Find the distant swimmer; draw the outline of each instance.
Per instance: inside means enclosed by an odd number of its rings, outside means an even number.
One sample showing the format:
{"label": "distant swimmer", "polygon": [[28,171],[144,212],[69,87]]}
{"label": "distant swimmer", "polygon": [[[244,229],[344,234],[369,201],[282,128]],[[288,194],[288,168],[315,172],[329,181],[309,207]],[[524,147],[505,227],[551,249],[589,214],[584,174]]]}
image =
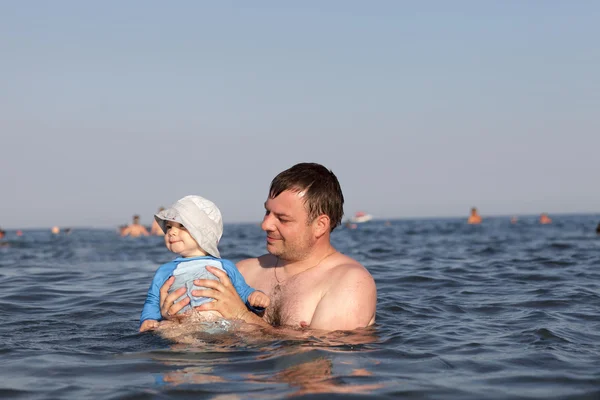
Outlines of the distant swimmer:
{"label": "distant swimmer", "polygon": [[600,222],[596,228],[596,233],[599,234],[600,234]]}
{"label": "distant swimmer", "polygon": [[468,219],[468,224],[479,224],[482,222],[482,218],[481,217],[478,213],[478,211],[476,207],[472,207],[471,210],[471,214]]}
{"label": "distant swimmer", "polygon": [[543,213],[540,215],[539,222],[541,224],[550,224],[552,223],[552,219],[549,217],[547,213]]}
{"label": "distant swimmer", "polygon": [[515,216],[512,216],[510,220],[511,224],[516,224],[518,220],[519,219]]}
{"label": "distant swimmer", "polygon": [[[164,236],[164,233],[161,228],[157,221],[155,219],[152,224],[150,232],[151,235]],[[165,208],[164,207],[160,207],[158,211],[158,213],[162,212]]]}
{"label": "distant swimmer", "polygon": [[4,230],[0,229],[0,239],[3,239],[4,238],[6,233],[5,232]]}
{"label": "distant swimmer", "polygon": [[60,232],[60,228],[57,226],[53,226],[51,229],[52,234],[59,234]]}
{"label": "distant swimmer", "polygon": [[139,215],[133,215],[133,223],[129,225],[121,231],[121,236],[128,236],[135,237],[144,236],[148,236],[149,234],[148,230],[144,226],[139,223],[140,218]]}

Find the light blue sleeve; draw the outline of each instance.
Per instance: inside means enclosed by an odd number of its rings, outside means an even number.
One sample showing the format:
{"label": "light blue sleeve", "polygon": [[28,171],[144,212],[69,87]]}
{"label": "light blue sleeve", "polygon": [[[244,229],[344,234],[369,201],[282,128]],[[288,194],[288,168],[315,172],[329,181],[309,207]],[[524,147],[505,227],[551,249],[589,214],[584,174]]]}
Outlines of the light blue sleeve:
{"label": "light blue sleeve", "polygon": [[221,259],[222,265],[229,277],[234,287],[244,303],[248,306],[248,296],[256,290],[249,286],[246,282],[244,278],[235,265],[231,260]]}
{"label": "light blue sleeve", "polygon": [[165,282],[172,274],[177,265],[175,262],[170,262],[159,267],[156,272],[152,282],[148,290],[147,297],[142,310],[140,318],[140,325],[146,320],[155,320],[159,321],[162,320],[162,316],[160,312],[160,289]]}

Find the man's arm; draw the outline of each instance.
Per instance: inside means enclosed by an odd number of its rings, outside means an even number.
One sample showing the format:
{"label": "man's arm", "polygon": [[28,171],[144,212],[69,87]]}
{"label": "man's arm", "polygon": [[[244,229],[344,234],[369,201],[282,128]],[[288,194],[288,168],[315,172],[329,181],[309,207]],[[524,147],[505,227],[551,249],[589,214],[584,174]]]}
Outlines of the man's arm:
{"label": "man's arm", "polygon": [[196,307],[198,311],[213,310],[219,311],[226,319],[239,319],[249,324],[253,324],[260,328],[265,334],[280,335],[286,337],[303,338],[313,335],[317,332],[323,335],[326,331],[341,330],[351,330],[371,325],[375,319],[376,297],[376,289],[374,280],[367,270],[358,264],[340,266],[338,270],[341,277],[338,283],[328,291],[319,304],[311,322],[310,326],[305,326],[300,330],[289,327],[273,327],[261,318],[247,310],[224,271],[207,265],[207,269],[221,280],[195,280],[194,285],[208,287],[203,290],[192,291],[193,296],[214,298],[216,300]]}
{"label": "man's arm", "polygon": [[369,272],[359,264],[351,264],[335,267],[335,273],[331,277],[332,284],[317,305],[310,324],[310,329],[335,330],[351,330],[366,327],[374,323],[375,319],[377,295],[375,283]]}

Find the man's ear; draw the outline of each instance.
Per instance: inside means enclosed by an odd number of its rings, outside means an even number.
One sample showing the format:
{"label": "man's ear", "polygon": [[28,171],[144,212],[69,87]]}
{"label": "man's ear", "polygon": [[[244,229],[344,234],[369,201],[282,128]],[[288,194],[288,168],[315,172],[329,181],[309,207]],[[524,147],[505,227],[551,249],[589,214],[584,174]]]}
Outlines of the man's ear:
{"label": "man's ear", "polygon": [[313,223],[315,236],[319,238],[326,233],[330,232],[330,219],[327,215],[323,214],[322,214],[317,217]]}

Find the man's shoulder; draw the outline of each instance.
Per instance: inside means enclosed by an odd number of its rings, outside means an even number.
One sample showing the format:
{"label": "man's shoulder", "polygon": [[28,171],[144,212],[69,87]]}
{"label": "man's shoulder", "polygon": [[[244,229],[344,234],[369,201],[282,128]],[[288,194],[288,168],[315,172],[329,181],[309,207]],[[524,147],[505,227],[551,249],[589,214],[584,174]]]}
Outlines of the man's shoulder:
{"label": "man's shoulder", "polygon": [[311,327],[332,330],[344,330],[367,326],[373,324],[375,320],[377,297],[377,290],[375,282],[371,274],[362,264],[348,256],[341,255],[336,258],[323,273],[326,278],[322,290],[323,295],[311,323]]}
{"label": "man's shoulder", "polygon": [[365,269],[363,265],[353,258],[342,253],[338,253],[331,261],[332,268],[361,269]]}
{"label": "man's shoulder", "polygon": [[367,268],[354,259],[348,256],[343,255],[338,259],[337,259],[328,272],[331,277],[333,282],[338,282],[341,284],[345,283],[350,284],[357,281],[374,281],[372,276]]}

